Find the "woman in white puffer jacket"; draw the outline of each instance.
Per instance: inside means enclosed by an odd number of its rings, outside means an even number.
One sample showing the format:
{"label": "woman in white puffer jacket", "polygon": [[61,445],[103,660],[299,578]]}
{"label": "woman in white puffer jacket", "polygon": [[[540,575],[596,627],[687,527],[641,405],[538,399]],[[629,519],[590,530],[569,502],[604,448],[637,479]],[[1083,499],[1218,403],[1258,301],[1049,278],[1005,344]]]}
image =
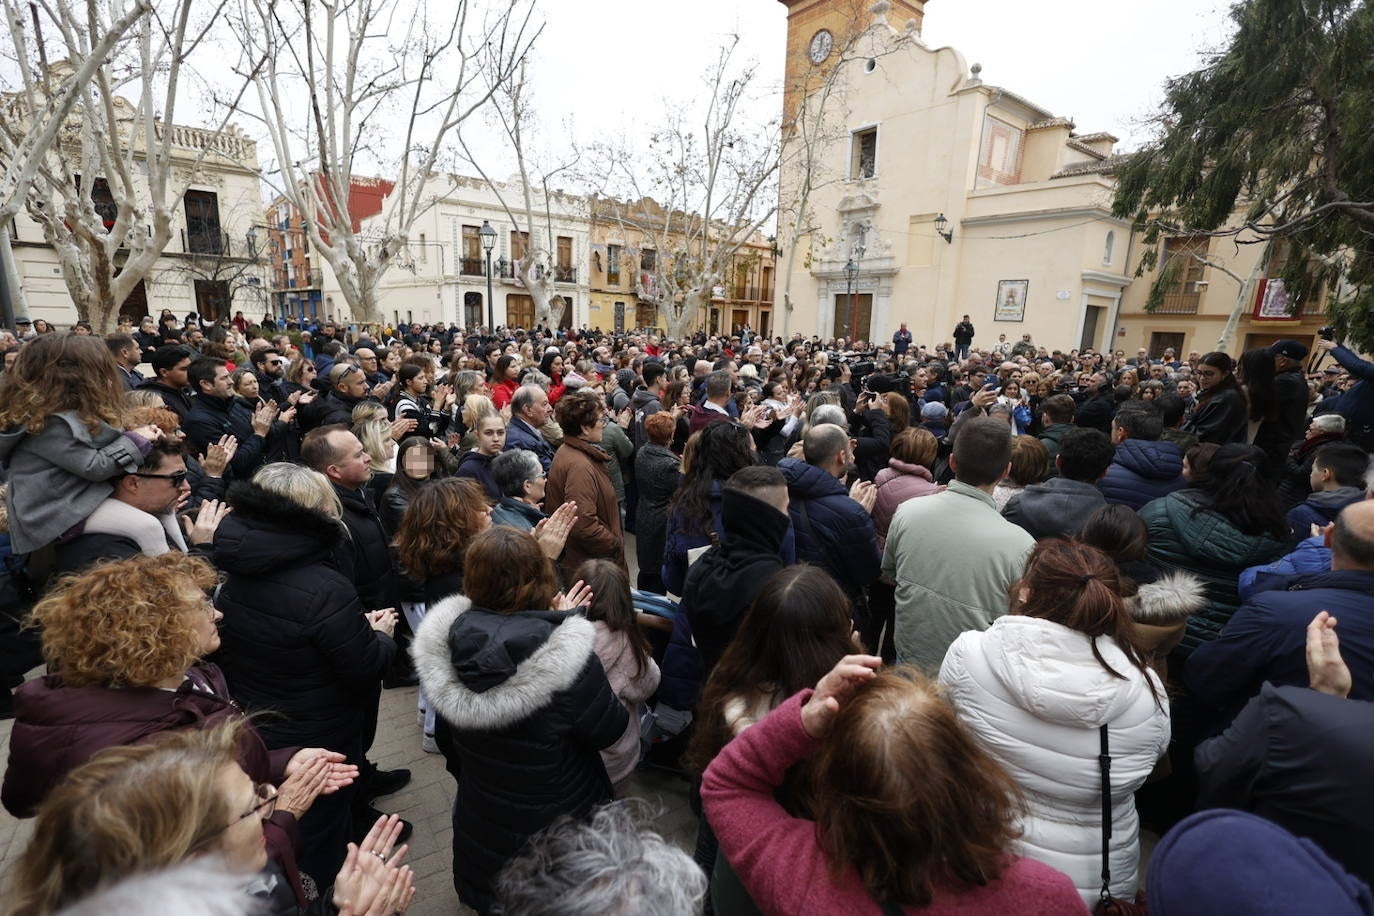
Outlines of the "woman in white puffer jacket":
{"label": "woman in white puffer jacket", "polygon": [[1099,727],[1108,725],[1113,816],[1110,861],[1112,894],[1120,898],[1133,899],[1139,880],[1139,824],[1133,796],[1167,748],[1170,737],[1169,711],[1162,684],[1132,644],[1131,618],[1121,598],[1116,564],[1096,548],[1052,538],[1038,544],[1014,593],[1012,613],[995,621],[988,630],[964,632],[947,651],[939,676],[961,718],[1020,784],[1028,803],[1018,853],[1063,871],[1075,882],[1089,907],[1097,901],[1101,886],[1102,810]]}

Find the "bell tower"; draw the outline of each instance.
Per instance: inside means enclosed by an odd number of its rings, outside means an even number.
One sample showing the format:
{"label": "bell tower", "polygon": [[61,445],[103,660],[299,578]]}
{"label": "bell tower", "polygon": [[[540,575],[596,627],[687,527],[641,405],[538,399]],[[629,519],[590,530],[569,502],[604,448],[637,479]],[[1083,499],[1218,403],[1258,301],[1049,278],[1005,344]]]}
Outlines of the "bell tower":
{"label": "bell tower", "polygon": [[823,81],[855,37],[870,27],[880,6],[893,27],[904,31],[907,21],[914,21],[916,34],[920,33],[926,0],[777,0],[788,8],[787,46],[784,95],[784,124],[790,124],[800,98]]}

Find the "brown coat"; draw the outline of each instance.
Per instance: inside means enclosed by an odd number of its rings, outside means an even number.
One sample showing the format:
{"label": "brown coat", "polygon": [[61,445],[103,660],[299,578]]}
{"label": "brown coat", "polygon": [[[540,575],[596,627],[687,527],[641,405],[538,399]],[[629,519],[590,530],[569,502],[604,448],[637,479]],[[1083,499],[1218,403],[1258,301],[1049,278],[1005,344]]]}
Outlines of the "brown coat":
{"label": "brown coat", "polygon": [[625,569],[624,542],[618,503],[608,470],[610,456],[595,445],[577,437],[566,437],[556,453],[548,474],[545,505],[551,509],[571,500],[577,503],[577,520],[569,535],[560,565],[565,584],[572,584],[571,575],[584,560],[609,558]]}

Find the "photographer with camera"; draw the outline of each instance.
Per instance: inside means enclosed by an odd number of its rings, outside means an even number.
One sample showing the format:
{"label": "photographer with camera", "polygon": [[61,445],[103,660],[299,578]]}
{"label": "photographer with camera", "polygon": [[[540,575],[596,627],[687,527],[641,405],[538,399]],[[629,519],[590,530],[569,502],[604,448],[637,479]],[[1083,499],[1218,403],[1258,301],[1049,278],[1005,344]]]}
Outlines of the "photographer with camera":
{"label": "photographer with camera", "polygon": [[1346,438],[1368,451],[1374,451],[1374,363],[1362,359],[1349,349],[1335,342],[1332,328],[1322,328],[1319,332],[1321,338],[1316,345],[1331,355],[1357,381],[1344,392],[1329,397],[1318,403],[1313,414],[1336,413],[1346,418]]}

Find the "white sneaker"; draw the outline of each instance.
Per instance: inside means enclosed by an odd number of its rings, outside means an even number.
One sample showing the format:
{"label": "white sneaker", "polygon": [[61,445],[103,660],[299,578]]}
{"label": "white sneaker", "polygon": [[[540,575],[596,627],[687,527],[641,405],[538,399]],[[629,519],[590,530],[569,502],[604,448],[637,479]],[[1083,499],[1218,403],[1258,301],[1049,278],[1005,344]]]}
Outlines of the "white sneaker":
{"label": "white sneaker", "polygon": [[422,749],[425,753],[436,754],[440,753],[435,737],[429,734],[425,734],[422,739]]}

